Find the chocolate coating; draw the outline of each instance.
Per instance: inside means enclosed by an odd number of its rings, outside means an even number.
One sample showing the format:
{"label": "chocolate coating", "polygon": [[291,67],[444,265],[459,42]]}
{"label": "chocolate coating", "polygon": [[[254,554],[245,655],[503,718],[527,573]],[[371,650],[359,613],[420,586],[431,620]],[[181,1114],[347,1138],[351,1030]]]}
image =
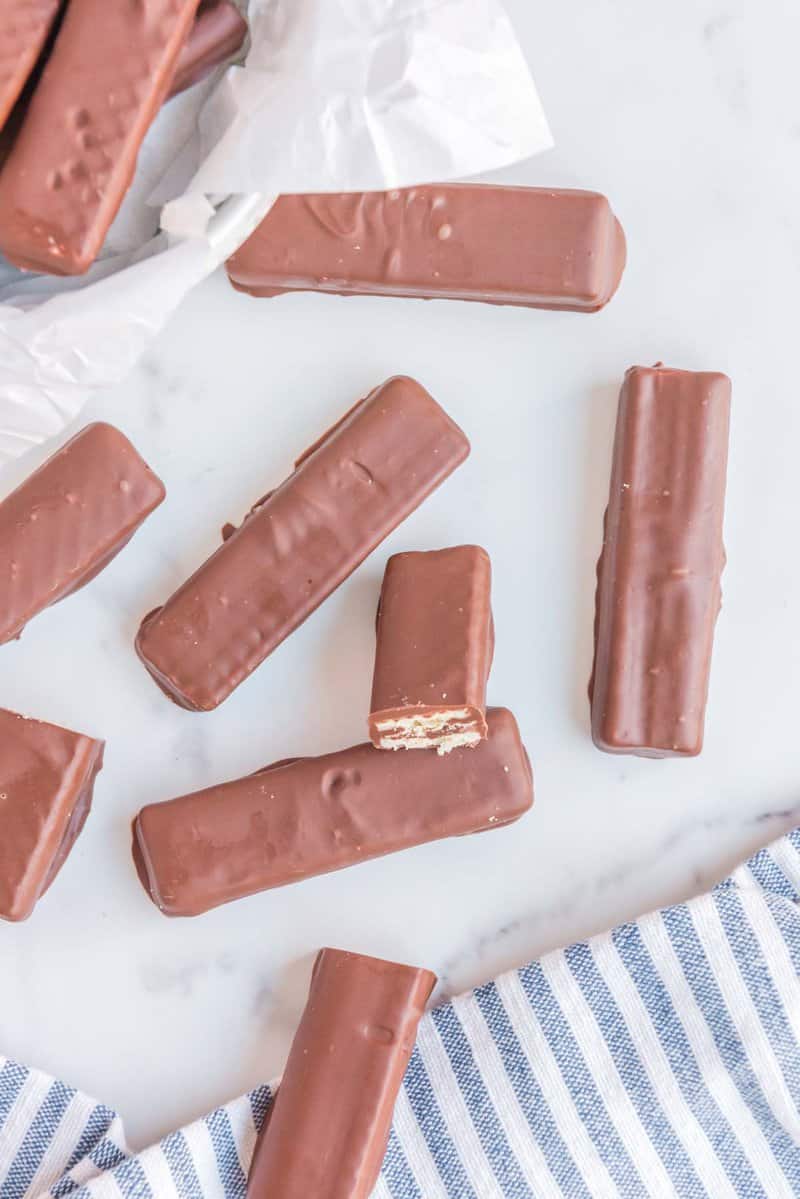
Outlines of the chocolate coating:
{"label": "chocolate coating", "polygon": [[193,26],[179,54],[169,94],[170,98],[198,83],[240,50],[248,33],[248,24],[232,0],[201,0]]}
{"label": "chocolate coating", "polygon": [[257,1143],[248,1181],[247,1199],[368,1199],[378,1178],[386,1150],[395,1102],[414,1046],[418,1025],[437,978],[429,971],[332,949],[323,949],[316,960],[307,1004],[271,1111]]}
{"label": "chocolate coating", "polygon": [[147,516],[164,499],[165,489],[122,432],[110,425],[97,422],[84,428],[0,503],[0,643],[17,638],[28,621],[39,612],[88,583],[118,554]]}
{"label": "chocolate coating", "polygon": [[0,0],[0,129],[4,126],[34,69],[45,46],[49,34],[54,25],[61,6],[61,0]]}
{"label": "chocolate coating", "polygon": [[104,746],[102,742],[53,725],[29,719],[0,708],[0,892],[0,918],[18,922],[27,918],[62,866],[83,826],[90,810],[95,777],[102,767]]}
{"label": "chocolate coating", "polygon": [[385,753],[368,743],[318,757],[277,764],[251,776],[170,801],[145,807],[134,821],[134,853],[141,878],[152,899],[166,916],[192,916],[246,895],[292,883],[433,840],[485,831],[517,820],[533,803],[532,771],[515,719],[506,709],[488,709],[488,739],[471,748],[459,748],[442,758],[430,753]]}
{"label": "chocolate coating", "polygon": [[49,59],[32,97],[20,131],[0,174],[0,250],[13,264],[23,269],[61,275],[83,274],[95,260],[132,179],[140,146],[170,87],[180,49],[185,43],[199,0],[152,0],[120,3],[107,0],[71,0]]}
{"label": "chocolate coating", "polygon": [[491,607],[491,566],[487,552],[478,546],[467,545],[437,551],[396,554],[388,562],[382,586],[377,627],[377,646],[369,724],[370,739],[377,748],[437,748],[440,753],[448,752],[459,745],[475,743],[488,735],[485,716],[486,688],[493,655],[493,627]]}
{"label": "chocolate coating", "polygon": [[701,752],[714,629],[721,601],[720,579],[725,560],[722,536],[731,390],[730,380],[723,375],[637,366],[627,372],[621,392],[602,554],[598,566],[595,661],[590,687],[593,741],[604,751],[661,757],[695,755]]}
{"label": "chocolate coating", "polygon": [[143,620],[136,643],[140,658],[168,696],[193,711],[215,709],[295,629],[337,588],[383,539],[466,458],[470,445],[461,431],[417,382],[398,376],[373,391],[299,459],[294,474],[256,506],[238,530],[229,534],[214,555],[159,609]]}
{"label": "chocolate coating", "polygon": [[620,282],[626,255],[624,234],[605,197],[593,192],[482,185],[440,184],[398,191],[331,195],[281,196],[259,227],[228,262],[228,274],[235,288],[260,297],[296,290],[356,294],[468,300],[546,308],[596,311],[608,302]]}

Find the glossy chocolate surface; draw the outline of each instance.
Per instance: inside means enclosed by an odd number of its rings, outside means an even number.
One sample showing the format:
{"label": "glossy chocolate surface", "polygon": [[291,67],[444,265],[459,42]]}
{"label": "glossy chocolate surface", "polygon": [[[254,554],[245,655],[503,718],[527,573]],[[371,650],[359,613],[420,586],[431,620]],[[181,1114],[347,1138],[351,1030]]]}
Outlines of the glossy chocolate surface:
{"label": "glossy chocolate surface", "polygon": [[436,748],[441,754],[464,744],[473,744],[487,736],[485,713],[487,682],[493,655],[493,627],[491,605],[491,566],[487,552],[478,546],[466,545],[436,551],[401,553],[390,558],[384,575],[377,624],[377,643],[369,726],[370,738],[376,747],[386,749]]}
{"label": "glossy chocolate surface", "polygon": [[621,392],[602,554],[598,566],[595,663],[591,689],[593,738],[604,751],[652,756],[694,755],[701,752],[714,629],[721,601],[720,577],[726,560],[722,538],[731,390],[730,380],[723,374],[674,370],[661,367],[629,369]]}
{"label": "glossy chocolate surface", "polygon": [[143,809],[134,822],[134,854],[141,879],[153,902],[168,916],[192,916],[246,895],[292,883],[433,840],[490,830],[517,820],[533,805],[532,769],[514,717],[506,709],[488,709],[488,739],[473,747],[456,749],[444,757],[429,753],[387,753],[367,743],[326,755],[276,764],[254,775]]}
{"label": "glossy chocolate surface", "polygon": [[166,494],[163,485],[126,438],[115,426],[95,422],[82,430],[0,503],[0,644],[18,636],[31,617],[88,583],[115,557]]}
{"label": "glossy chocolate surface", "polygon": [[395,1102],[415,1043],[417,1028],[437,978],[429,971],[334,949],[323,949],[316,960],[307,1004],[273,1105],[257,1145],[248,1180],[247,1199],[368,1199],[378,1178],[386,1150]]}
{"label": "glossy chocolate surface", "polygon": [[397,376],[372,392],[299,458],[293,475],[257,505],[236,531],[228,531],[223,545],[162,607],[144,619],[137,640],[137,651],[155,680],[174,701],[192,710],[213,710],[368,557],[369,553],[466,458],[470,445],[462,432],[424,389],[413,380]]}
{"label": "glossy chocolate surface", "polygon": [[83,826],[91,806],[94,781],[103,763],[103,742],[45,723],[29,719],[0,708],[0,918],[16,922],[26,919],[63,864]]}
{"label": "glossy chocolate surface", "polygon": [[232,0],[201,0],[194,23],[179,55],[169,93],[171,97],[198,83],[239,51],[244,43],[248,30],[247,22]]}
{"label": "glossy chocolate surface", "polygon": [[281,197],[255,232],[227,262],[232,285],[255,296],[270,296],[294,290],[355,294],[467,300],[536,307],[593,311],[605,306],[619,284],[626,258],[625,237],[605,197],[594,192],[483,185],[443,184],[386,192]]}
{"label": "glossy chocolate surface", "polygon": [[58,15],[62,0],[0,0],[0,130],[5,125],[28,80],[34,71]]}
{"label": "glossy chocolate surface", "polygon": [[0,175],[0,252],[21,269],[60,275],[82,274],[93,264],[133,177],[139,148],[170,87],[179,53],[187,38],[199,0],[149,0],[145,3],[102,0],[70,0],[50,57],[32,97],[22,125]]}

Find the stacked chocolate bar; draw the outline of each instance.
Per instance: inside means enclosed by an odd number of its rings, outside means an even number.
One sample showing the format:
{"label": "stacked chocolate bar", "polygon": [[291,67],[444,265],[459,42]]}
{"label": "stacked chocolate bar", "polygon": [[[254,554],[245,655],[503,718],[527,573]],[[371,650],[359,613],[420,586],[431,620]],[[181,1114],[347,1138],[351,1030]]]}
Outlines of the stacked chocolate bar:
{"label": "stacked chocolate bar", "polygon": [[[493,829],[520,817],[532,804],[532,774],[515,719],[505,709],[486,710],[486,686],[493,650],[489,559],[483,550],[467,546],[438,552],[397,555],[389,560],[380,601],[370,734],[373,741],[323,756],[276,763],[250,776],[142,809],[134,823],[134,855],[142,882],[155,903],[167,915],[193,916],[225,902],[440,838]],[[394,378],[374,391],[299,458],[293,475],[261,502],[213,555],[140,629],[136,647],[149,671],[170,699],[195,710],[217,707],[470,452],[467,439],[429,394],[410,378]],[[440,751],[392,754],[399,747]]]}

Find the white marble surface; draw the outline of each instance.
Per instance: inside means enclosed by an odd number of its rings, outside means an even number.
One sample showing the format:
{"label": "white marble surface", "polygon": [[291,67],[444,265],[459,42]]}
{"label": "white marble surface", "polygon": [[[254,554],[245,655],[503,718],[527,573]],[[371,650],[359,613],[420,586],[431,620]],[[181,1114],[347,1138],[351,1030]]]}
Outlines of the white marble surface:
{"label": "white marble surface", "polygon": [[[800,819],[798,711],[800,576],[800,415],[794,358],[800,266],[800,114],[795,83],[800,14],[790,0],[675,0],[670,6],[639,0],[514,0],[510,5],[554,129],[558,149],[505,175],[511,181],[602,189],[611,197],[629,237],[629,265],[619,297],[598,317],[477,306],[299,296],[260,303],[235,294],[220,274],[196,292],[129,382],[87,413],[117,421],[163,475],[170,497],[126,551],[89,589],[43,615],[0,658],[0,703],[107,737],[107,757],[90,823],[55,887],[26,926],[0,926],[0,1050],[62,1075],[122,1110],[134,1145],[142,1143],[279,1070],[302,1002],[313,950],[330,943],[425,964],[440,972],[444,992],[467,987],[508,966],[702,886],[745,852]],[[144,898],[129,859],[129,822],[139,805],[239,775],[288,754],[322,752],[362,738],[371,673],[372,621],[380,575],[390,551],[481,541],[494,557],[498,646],[490,697],[516,711],[537,770],[538,806],[520,825],[493,834],[431,846],[229,906],[192,921],[168,922]],[[281,477],[294,455],[364,390],[395,371],[417,375],[471,435],[474,456],[219,712],[204,717],[179,711],[156,690],[131,649],[137,622],[212,550],[220,528]],[[594,578],[618,384],[626,366],[660,359],[678,366],[726,370],[735,380],[724,606],[716,641],[706,749],[697,761],[664,762],[612,758],[595,751],[588,736],[585,688],[590,666]],[[44,455],[10,469],[0,483],[5,491]]]}

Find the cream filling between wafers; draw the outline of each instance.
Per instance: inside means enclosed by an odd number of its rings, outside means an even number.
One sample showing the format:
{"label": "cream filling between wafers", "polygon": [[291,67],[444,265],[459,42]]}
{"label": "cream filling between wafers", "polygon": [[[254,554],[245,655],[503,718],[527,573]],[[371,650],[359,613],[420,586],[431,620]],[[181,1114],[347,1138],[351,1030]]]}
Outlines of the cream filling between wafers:
{"label": "cream filling between wafers", "polygon": [[444,755],[456,748],[477,744],[481,739],[480,733],[471,727],[466,727],[450,732],[445,731],[454,723],[466,721],[470,715],[470,709],[462,708],[375,721],[380,749],[429,749],[435,745],[439,755]]}

